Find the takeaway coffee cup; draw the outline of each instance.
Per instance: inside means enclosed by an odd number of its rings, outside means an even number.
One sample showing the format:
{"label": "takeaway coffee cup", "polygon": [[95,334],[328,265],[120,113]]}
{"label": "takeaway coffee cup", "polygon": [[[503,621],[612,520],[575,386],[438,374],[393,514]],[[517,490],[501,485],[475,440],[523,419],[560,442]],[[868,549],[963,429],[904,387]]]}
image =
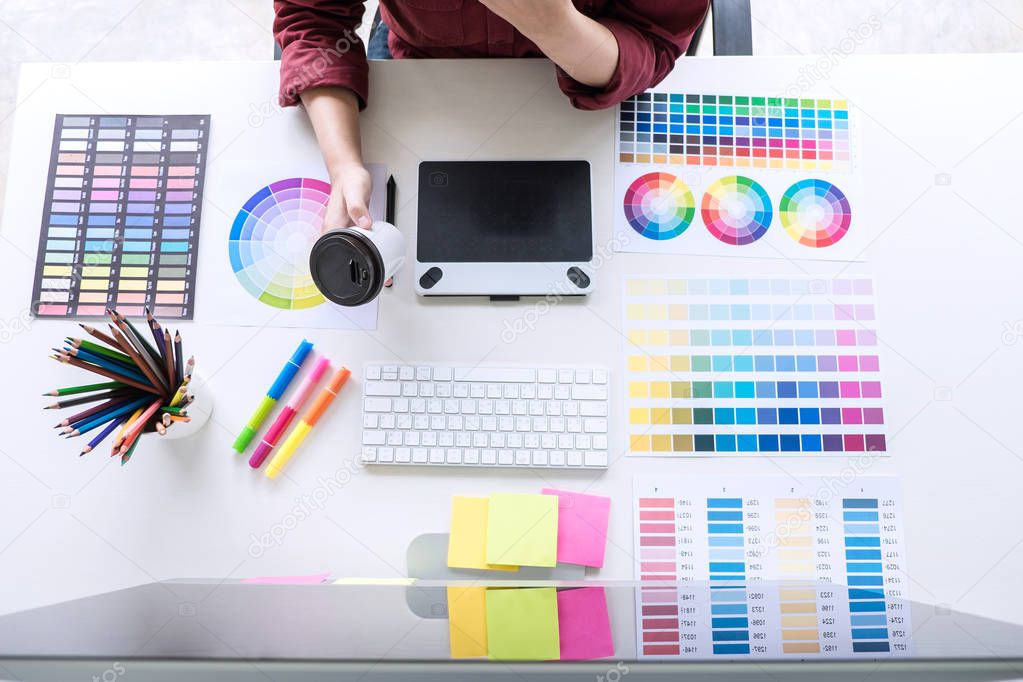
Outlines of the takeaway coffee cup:
{"label": "takeaway coffee cup", "polygon": [[385,284],[401,267],[405,260],[405,244],[403,235],[394,225],[378,220],[369,231],[355,226],[330,230],[321,236],[313,246],[310,256],[310,271],[315,285],[328,300],[343,306],[357,306],[372,301],[379,293]]}

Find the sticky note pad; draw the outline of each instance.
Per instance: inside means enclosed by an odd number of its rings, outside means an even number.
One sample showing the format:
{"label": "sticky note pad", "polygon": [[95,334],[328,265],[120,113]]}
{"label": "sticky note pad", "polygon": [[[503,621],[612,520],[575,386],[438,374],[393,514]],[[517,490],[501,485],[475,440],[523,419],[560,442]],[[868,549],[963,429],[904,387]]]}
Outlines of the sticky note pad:
{"label": "sticky note pad", "polygon": [[564,590],[557,592],[557,599],[560,640],[560,656],[562,660],[586,660],[614,656],[614,651],[605,592],[603,587],[584,588]]}
{"label": "sticky note pad", "polygon": [[558,497],[557,561],[562,562],[597,567],[601,567],[604,562],[611,498],[545,488],[542,494]]}
{"label": "sticky note pad", "polygon": [[455,496],[452,500],[451,527],[449,541],[447,565],[454,568],[484,569],[517,571],[519,567],[512,565],[491,565],[487,563],[486,548],[489,502],[487,498],[477,497]]}
{"label": "sticky note pad", "polygon": [[556,590],[551,588],[499,589],[487,589],[486,600],[488,651],[489,658],[496,660],[555,660],[560,659],[559,628]]}
{"label": "sticky note pad", "polygon": [[489,499],[486,545],[486,562],[492,564],[511,564],[533,566],[554,567],[557,561],[558,513],[557,498],[547,495],[523,494],[494,494]]}
{"label": "sticky note pad", "polygon": [[447,593],[451,658],[471,658],[487,656],[487,632],[486,587],[447,587]]}

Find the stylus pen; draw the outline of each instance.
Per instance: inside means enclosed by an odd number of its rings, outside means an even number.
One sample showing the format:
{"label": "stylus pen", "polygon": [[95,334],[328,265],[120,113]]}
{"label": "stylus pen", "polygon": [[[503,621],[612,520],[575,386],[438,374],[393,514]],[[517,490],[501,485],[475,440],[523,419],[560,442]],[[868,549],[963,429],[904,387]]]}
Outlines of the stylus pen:
{"label": "stylus pen", "polygon": [[270,388],[260,402],[252,416],[234,442],[233,449],[240,454],[245,450],[262,424],[266,419],[276,403],[280,399],[298,371],[301,365],[312,349],[313,344],[307,340],[303,340],[283,368]]}
{"label": "stylus pen", "polygon": [[316,363],[312,371],[299,387],[294,395],[271,426],[251,457],[248,464],[253,468],[259,468],[290,424],[297,413],[312,394],[317,384],[330,366],[329,358],[321,357]]}
{"label": "stylus pen", "polygon": [[269,478],[274,479],[288,462],[343,386],[350,376],[351,372],[346,367],[342,367],[333,376],[330,382],[319,394],[313,404],[285,441],[278,452],[271,460],[264,474]]}

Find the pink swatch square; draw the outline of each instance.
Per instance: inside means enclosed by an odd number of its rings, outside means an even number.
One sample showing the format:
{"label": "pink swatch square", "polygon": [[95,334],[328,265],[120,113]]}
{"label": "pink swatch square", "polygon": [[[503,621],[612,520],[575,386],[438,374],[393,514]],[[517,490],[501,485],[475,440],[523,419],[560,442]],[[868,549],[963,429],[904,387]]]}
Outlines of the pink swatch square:
{"label": "pink swatch square", "polygon": [[860,385],[856,382],[840,382],[840,394],[842,398],[860,398]]}
{"label": "pink swatch square", "polygon": [[842,424],[862,424],[862,414],[860,408],[842,408],[841,412],[842,414]]}
{"label": "pink swatch square", "polygon": [[557,561],[588,566],[599,567],[603,566],[608,529],[610,506],[610,498],[545,488],[541,494],[558,496]]}
{"label": "pink swatch square", "polygon": [[880,382],[862,382],[862,398],[881,398],[881,386]]}
{"label": "pink swatch square", "polygon": [[614,650],[604,587],[589,587],[576,589],[560,590],[557,594],[558,617],[561,660],[588,660],[614,656]]}
{"label": "pink swatch square", "polygon": [[838,356],[838,364],[839,370],[845,372],[857,370],[857,356]]}
{"label": "pink swatch square", "polygon": [[882,408],[863,408],[864,424],[883,424],[884,422]]}
{"label": "pink swatch square", "polygon": [[837,344],[840,346],[851,346],[856,345],[856,332],[853,330],[837,330],[836,333]]}
{"label": "pink swatch square", "polygon": [[856,336],[860,345],[867,346],[877,346],[877,333],[873,330],[857,330]]}

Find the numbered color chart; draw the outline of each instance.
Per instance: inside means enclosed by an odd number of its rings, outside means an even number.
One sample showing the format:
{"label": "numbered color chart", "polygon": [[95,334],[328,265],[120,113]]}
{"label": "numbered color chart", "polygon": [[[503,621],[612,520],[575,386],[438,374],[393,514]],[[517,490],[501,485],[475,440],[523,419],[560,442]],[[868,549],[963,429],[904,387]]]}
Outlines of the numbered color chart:
{"label": "numbered color chart", "polygon": [[735,478],[689,477],[641,477],[634,480],[635,568],[640,587],[637,596],[637,645],[640,657],[665,659],[879,657],[911,654],[910,619],[899,495],[895,479],[874,477],[801,479],[786,477]]}
{"label": "numbered color chart", "polygon": [[666,456],[806,455],[885,454],[887,448],[876,309],[871,278],[847,277],[832,279],[749,277],[715,278],[631,277],[625,279],[624,316],[629,453],[633,455]]}
{"label": "numbered color chart", "polygon": [[200,115],[148,116],[117,115],[56,115],[31,308],[38,317],[99,317],[110,306],[127,315],[141,315],[147,307],[161,318],[192,319],[194,307],[196,264],[205,166],[209,135],[209,117]]}
{"label": "numbered color chart", "polygon": [[806,170],[847,170],[851,168],[849,129],[849,108],[845,100],[648,91],[620,103],[618,123],[618,160],[623,163],[641,163]]}

